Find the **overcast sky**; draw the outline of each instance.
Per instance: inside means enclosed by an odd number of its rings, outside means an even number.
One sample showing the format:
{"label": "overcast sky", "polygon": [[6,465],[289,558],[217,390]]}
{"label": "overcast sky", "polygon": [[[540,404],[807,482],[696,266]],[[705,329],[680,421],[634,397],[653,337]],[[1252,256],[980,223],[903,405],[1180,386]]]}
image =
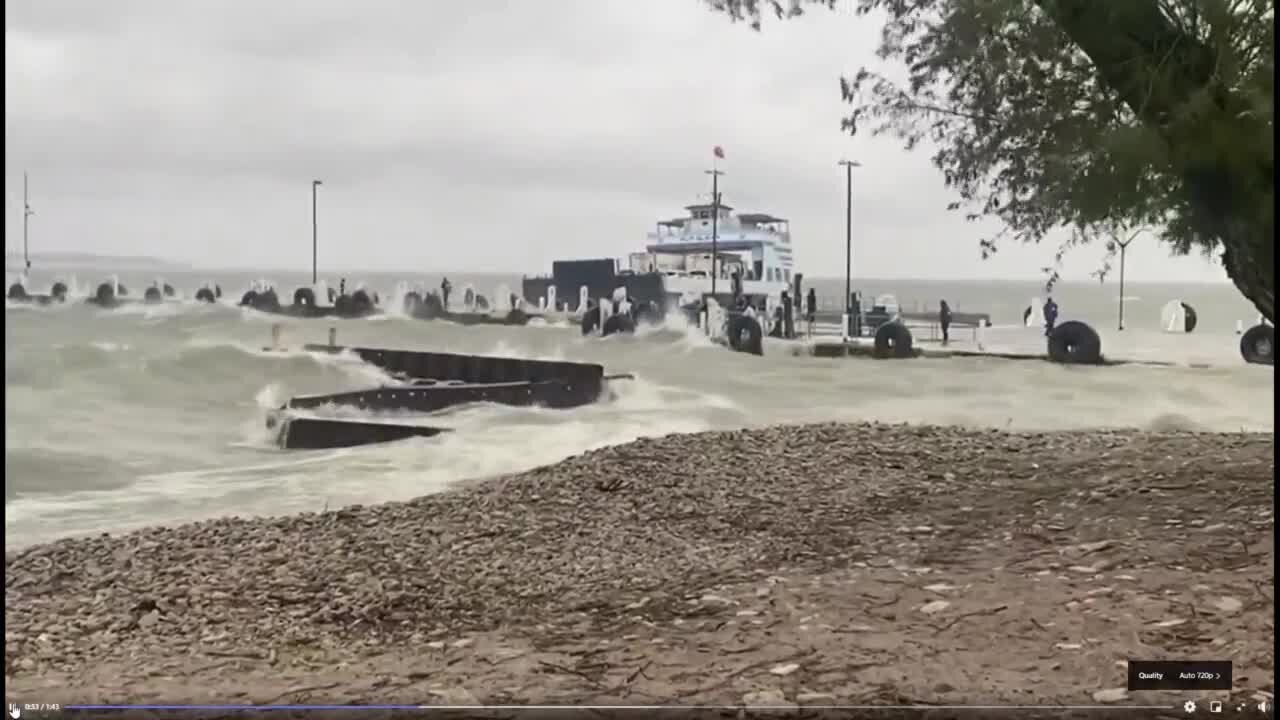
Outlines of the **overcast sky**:
{"label": "overcast sky", "polygon": [[[309,0],[300,3],[241,0],[12,0],[5,3],[5,130],[6,248],[20,250],[22,171],[31,172],[33,250],[148,255],[210,266],[310,268],[312,177],[324,180],[319,195],[321,268],[544,272],[556,258],[616,256],[642,249],[646,230],[707,193],[713,146],[725,148],[723,197],[735,210],[772,212],[791,219],[799,269],[814,277],[843,275],[845,190],[841,156],[861,160],[854,187],[855,276],[1038,279],[1054,248],[1007,246],[988,262],[978,252],[981,229],[944,210],[952,198],[924,152],[905,153],[893,140],[842,135],[838,76],[873,60],[879,23],[844,10],[766,26],[760,34],[709,11],[697,0]],[[1224,272],[1201,257],[1174,258],[1146,237],[1130,248],[1128,276],[1135,280],[1225,280]],[[1072,253],[1064,278],[1083,281],[1099,263],[1100,248]]]}

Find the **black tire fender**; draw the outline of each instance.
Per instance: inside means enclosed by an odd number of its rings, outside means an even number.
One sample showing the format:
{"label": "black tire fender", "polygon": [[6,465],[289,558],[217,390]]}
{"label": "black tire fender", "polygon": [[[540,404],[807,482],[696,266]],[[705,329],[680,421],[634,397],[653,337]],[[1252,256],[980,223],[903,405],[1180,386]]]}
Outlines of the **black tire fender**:
{"label": "black tire fender", "polygon": [[1089,325],[1080,321],[1067,321],[1056,326],[1050,334],[1048,340],[1048,353],[1050,361],[1066,364],[1098,364],[1102,363],[1101,339],[1097,332]]}
{"label": "black tire fender", "polygon": [[1247,363],[1254,364],[1274,365],[1274,327],[1266,324],[1258,324],[1245,331],[1241,337],[1240,344],[1241,355]]}
{"label": "black tire fender", "polygon": [[198,302],[211,303],[217,302],[214,292],[209,287],[201,287],[195,294],[195,298]]}
{"label": "black tire fender", "polygon": [[730,347],[735,351],[758,355],[763,355],[763,329],[760,323],[753,317],[741,314],[732,314],[729,318],[727,330]]}
{"label": "black tire fender", "polygon": [[309,287],[300,287],[295,292],[293,296],[293,303],[295,306],[310,307],[314,307],[316,303],[316,298],[313,289]]}
{"label": "black tire fender", "polygon": [[634,333],[636,327],[634,321],[630,316],[623,314],[615,314],[606,319],[601,328],[601,336],[608,336],[614,334],[629,334]]}
{"label": "black tire fender", "polygon": [[114,304],[116,294],[112,283],[108,282],[103,282],[98,285],[93,298],[96,303],[101,305],[108,306]]}
{"label": "black tire fender", "polygon": [[877,328],[874,337],[873,353],[874,357],[882,359],[889,358],[909,358],[914,357],[913,336],[908,327],[897,321],[890,321],[882,324]]}

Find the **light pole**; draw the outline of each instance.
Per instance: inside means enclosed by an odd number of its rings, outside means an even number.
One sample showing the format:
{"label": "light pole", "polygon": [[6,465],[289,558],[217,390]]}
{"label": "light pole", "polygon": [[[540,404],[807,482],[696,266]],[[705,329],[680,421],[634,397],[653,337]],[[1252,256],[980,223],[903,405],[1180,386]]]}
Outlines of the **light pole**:
{"label": "light pole", "polygon": [[1124,328],[1124,296],[1125,268],[1126,250],[1130,243],[1140,234],[1148,230],[1145,228],[1140,228],[1132,233],[1127,239],[1114,241],[1120,250],[1119,289],[1119,307],[1118,330],[1123,332]]}
{"label": "light pole", "polygon": [[852,315],[851,300],[851,267],[852,245],[852,172],[855,167],[862,167],[859,161],[841,160],[837,164],[846,167],[846,258],[844,302],[845,306],[845,323],[844,334],[849,335],[849,319]]}
{"label": "light pole", "polygon": [[29,258],[28,239],[28,231],[29,219],[34,213],[29,203],[28,186],[28,174],[24,170],[24,197],[23,236],[23,252],[25,267],[25,271],[28,273],[31,267],[31,262]]}
{"label": "light pole", "polygon": [[718,219],[720,203],[720,198],[718,190],[718,178],[725,173],[714,168],[705,172],[712,176],[712,257],[711,286],[711,295],[715,297],[717,285],[717,278],[719,270],[718,253]]}
{"label": "light pole", "polygon": [[317,276],[318,234],[317,211],[317,189],[323,182],[318,179],[313,179],[311,184],[312,192],[312,213],[313,237],[312,286],[316,285],[318,281]]}

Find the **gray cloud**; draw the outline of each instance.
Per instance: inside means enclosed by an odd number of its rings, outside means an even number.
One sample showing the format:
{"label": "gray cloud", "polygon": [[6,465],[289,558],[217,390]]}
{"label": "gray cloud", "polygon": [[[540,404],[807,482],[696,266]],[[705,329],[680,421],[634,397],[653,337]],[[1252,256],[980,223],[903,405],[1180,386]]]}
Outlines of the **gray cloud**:
{"label": "gray cloud", "polygon": [[[321,177],[321,250],[332,264],[361,267],[538,271],[558,257],[622,255],[637,248],[651,225],[709,190],[704,173],[714,144],[726,147],[725,201],[739,208],[774,212],[793,219],[799,262],[810,275],[836,275],[843,271],[844,190],[839,157],[856,157],[866,164],[855,180],[855,265],[860,276],[1035,277],[1053,248],[1008,248],[987,264],[978,260],[978,229],[943,209],[951,198],[923,153],[906,154],[890,139],[850,138],[839,133],[838,75],[874,60],[876,22],[844,12],[773,25],[759,35],[711,13],[695,0],[485,0],[413,2],[316,0],[295,3],[25,0],[6,4],[6,238],[21,236],[21,171],[32,172],[36,249],[154,255],[206,265],[306,266],[310,235],[310,179]],[[1222,279],[1222,272],[1199,258],[1169,260],[1154,246],[1133,264],[1133,278]],[[1074,253],[1066,274],[1081,280],[1096,266],[1099,250]]]}

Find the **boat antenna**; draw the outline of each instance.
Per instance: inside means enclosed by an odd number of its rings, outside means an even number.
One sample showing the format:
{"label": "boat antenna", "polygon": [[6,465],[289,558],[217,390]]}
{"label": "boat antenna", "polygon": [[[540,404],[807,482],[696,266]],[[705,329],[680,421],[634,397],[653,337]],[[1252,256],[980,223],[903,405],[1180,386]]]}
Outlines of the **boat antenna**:
{"label": "boat antenna", "polygon": [[[720,204],[720,195],[718,191],[718,178],[725,174],[713,164],[713,169],[704,171],[712,176],[712,255],[711,292],[712,297],[716,296],[716,282],[719,272],[718,249],[718,219]],[[722,151],[717,147],[716,157],[722,157]]]}
{"label": "boat antenna", "polygon": [[30,216],[35,214],[29,203],[28,182],[28,173],[24,170],[24,206],[23,229],[23,254],[26,271],[29,271],[31,267],[31,262],[29,258],[28,231],[29,221]]}

